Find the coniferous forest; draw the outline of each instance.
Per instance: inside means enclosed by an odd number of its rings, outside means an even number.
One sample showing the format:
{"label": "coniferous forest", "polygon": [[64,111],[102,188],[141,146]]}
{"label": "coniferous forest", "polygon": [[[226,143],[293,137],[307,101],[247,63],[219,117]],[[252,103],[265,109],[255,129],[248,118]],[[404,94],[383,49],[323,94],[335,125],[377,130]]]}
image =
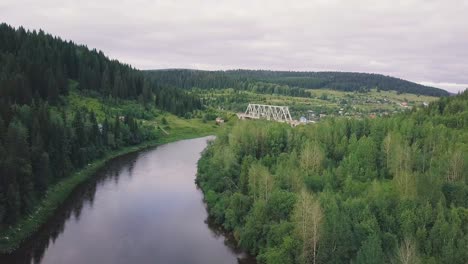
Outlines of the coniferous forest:
{"label": "coniferous forest", "polygon": [[120,100],[138,100],[146,105],[150,104],[180,116],[202,106],[197,98],[177,89],[163,87],[145,77],[141,72],[127,65],[109,59],[102,53],[47,34],[42,31],[27,31],[22,28],[15,29],[5,24],[0,24],[0,224],[0,230],[16,223],[21,217],[30,213],[44,195],[48,187],[67,177],[74,171],[83,167],[90,162],[103,156],[106,152],[154,138],[153,128],[142,126],[131,113],[120,115],[108,115],[99,121],[95,113],[86,109],[70,110],[66,97],[73,82],[78,84],[75,89],[82,92],[92,93],[102,98],[116,102]]}
{"label": "coniferous forest", "polygon": [[250,251],[262,263],[436,263],[465,264],[468,256],[468,91],[455,97],[443,98],[424,108],[386,118],[357,120],[353,119],[330,119],[314,125],[291,128],[283,124],[255,121],[240,122],[231,130],[227,130],[215,139],[204,152],[198,164],[198,183],[204,191],[210,214],[214,221],[233,233],[241,248]]}

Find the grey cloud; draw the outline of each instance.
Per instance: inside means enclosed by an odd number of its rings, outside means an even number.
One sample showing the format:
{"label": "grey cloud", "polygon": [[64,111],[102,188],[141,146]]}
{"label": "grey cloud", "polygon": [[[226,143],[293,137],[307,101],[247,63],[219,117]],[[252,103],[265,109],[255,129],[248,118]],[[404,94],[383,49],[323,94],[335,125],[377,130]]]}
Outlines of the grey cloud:
{"label": "grey cloud", "polygon": [[[41,1],[3,0],[0,4],[0,17],[6,22],[16,26],[22,25],[32,29],[42,28],[46,31],[104,51],[110,56],[143,69],[160,68],[180,68],[225,69],[239,68],[285,70],[329,70],[375,72],[432,84],[446,89],[459,90],[468,82],[468,0],[407,0],[403,1],[339,0],[308,0],[298,1],[270,0],[248,1],[200,0],[196,1],[182,0],[93,1],[89,0],[74,1],[45,0]],[[447,83],[456,84],[447,88]]]}

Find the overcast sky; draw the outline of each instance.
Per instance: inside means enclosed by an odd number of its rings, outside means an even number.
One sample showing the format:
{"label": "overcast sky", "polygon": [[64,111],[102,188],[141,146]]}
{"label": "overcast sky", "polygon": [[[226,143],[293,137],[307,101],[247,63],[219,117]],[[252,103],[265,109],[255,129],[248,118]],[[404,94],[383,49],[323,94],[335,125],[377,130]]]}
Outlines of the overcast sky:
{"label": "overcast sky", "polygon": [[446,89],[453,92],[468,88],[468,0],[303,0],[299,1],[261,0],[234,0],[230,1],[216,0],[195,1],[181,0],[130,0],[124,1],[112,0],[26,0],[0,0],[0,21],[16,27],[21,25],[29,29],[43,29],[47,32],[104,51],[108,56],[142,69],[174,68],[217,69],[256,69],[313,71],[330,70],[380,73]]}

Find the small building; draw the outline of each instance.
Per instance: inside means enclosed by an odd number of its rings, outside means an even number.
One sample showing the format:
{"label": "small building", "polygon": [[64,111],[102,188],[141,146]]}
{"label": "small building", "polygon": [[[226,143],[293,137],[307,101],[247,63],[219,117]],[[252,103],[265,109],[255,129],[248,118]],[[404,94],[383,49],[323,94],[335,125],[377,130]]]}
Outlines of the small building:
{"label": "small building", "polygon": [[408,103],[407,102],[403,102],[400,104],[402,107],[406,107],[404,108],[408,107]]}
{"label": "small building", "polygon": [[216,123],[219,124],[223,124],[224,123],[224,119],[220,118],[222,117],[217,117],[216,119]]}
{"label": "small building", "polygon": [[430,106],[429,105],[429,103],[427,102],[423,102],[423,106],[426,107]]}
{"label": "small building", "polygon": [[307,123],[307,118],[303,116],[301,116],[299,120],[301,123]]}
{"label": "small building", "polygon": [[292,120],[292,121],[288,123],[293,127],[295,127],[302,124],[300,121],[296,120]]}

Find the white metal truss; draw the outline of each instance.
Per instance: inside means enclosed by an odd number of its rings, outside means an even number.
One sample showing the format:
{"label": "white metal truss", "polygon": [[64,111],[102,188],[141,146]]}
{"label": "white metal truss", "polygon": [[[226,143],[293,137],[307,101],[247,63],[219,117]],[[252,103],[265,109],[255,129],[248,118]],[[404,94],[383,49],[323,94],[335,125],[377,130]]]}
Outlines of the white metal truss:
{"label": "white metal truss", "polygon": [[287,106],[262,105],[260,104],[249,104],[244,114],[245,118],[273,120],[274,121],[292,123],[293,121],[291,115]]}

